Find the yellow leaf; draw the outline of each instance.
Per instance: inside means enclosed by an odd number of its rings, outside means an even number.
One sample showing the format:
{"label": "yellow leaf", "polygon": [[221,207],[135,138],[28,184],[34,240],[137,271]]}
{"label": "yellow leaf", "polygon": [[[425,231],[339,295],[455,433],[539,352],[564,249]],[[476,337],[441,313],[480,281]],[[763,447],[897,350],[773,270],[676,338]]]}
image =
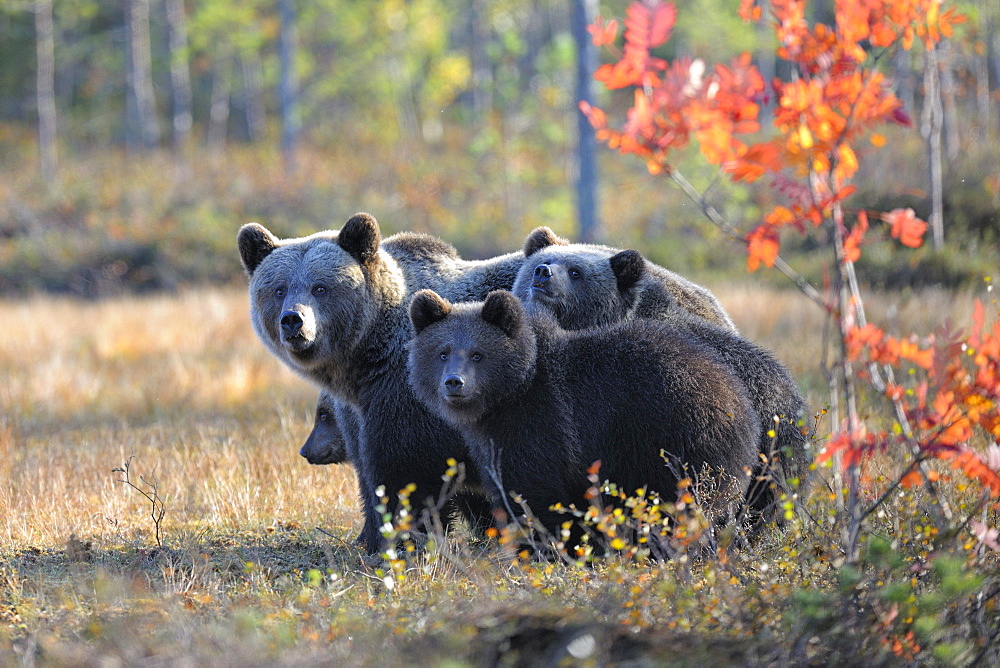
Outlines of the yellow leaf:
{"label": "yellow leaf", "polygon": [[804,149],[808,150],[814,145],[813,136],[806,125],[799,125],[798,130],[798,135],[799,145]]}

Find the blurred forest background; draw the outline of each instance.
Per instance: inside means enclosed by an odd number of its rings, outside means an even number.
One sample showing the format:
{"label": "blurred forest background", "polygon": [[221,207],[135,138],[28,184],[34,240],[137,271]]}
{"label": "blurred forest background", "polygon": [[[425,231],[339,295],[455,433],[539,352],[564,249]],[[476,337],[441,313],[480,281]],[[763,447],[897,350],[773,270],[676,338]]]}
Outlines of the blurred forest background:
{"label": "blurred forest background", "polygon": [[[598,58],[582,28],[594,14],[622,16],[623,0],[454,0],[2,0],[0,12],[0,294],[44,290],[91,297],[211,283],[242,283],[234,239],[239,225],[257,220],[284,237],[338,227],[356,210],[370,211],[388,234],[402,230],[426,231],[444,237],[470,258],[518,249],[528,231],[543,224],[572,239],[590,238],[637,249],[680,273],[708,283],[745,277],[744,250],[721,234],[669,181],[648,175],[642,163],[593,146],[577,111],[577,100],[592,93],[600,106],[622,112],[630,97],[584,86]],[[971,18],[936,52],[903,51],[879,64],[892,78],[915,127],[892,128],[872,139],[872,155],[863,156],[851,205],[883,210],[911,206],[923,219],[943,221],[943,241],[914,251],[889,244],[866,250],[858,273],[879,288],[934,284],[955,288],[995,272],[1000,240],[1000,4],[995,0],[964,0],[954,3]],[[770,29],[744,25],[736,16],[736,0],[693,0],[682,4],[677,28],[663,55],[689,54],[713,64],[750,50],[765,74],[781,75]],[[739,229],[750,231],[770,197],[766,184],[739,188],[723,181],[693,153],[679,168]],[[810,242],[788,239],[782,253],[807,278],[823,281]],[[833,11],[829,1],[811,3],[818,18]]]}

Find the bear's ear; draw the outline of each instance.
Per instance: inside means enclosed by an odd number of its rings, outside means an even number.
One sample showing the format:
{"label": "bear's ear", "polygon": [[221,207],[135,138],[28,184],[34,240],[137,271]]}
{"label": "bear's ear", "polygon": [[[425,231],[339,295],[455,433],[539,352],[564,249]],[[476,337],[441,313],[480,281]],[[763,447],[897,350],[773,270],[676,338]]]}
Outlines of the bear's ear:
{"label": "bear's ear", "polygon": [[452,306],[449,302],[430,289],[422,289],[414,294],[409,307],[409,316],[416,334],[420,333],[426,327],[442,320],[451,312]]}
{"label": "bear's ear", "polygon": [[278,238],[260,224],[256,223],[249,223],[241,227],[238,233],[237,241],[242,263],[248,276],[252,276],[258,266],[279,244]]}
{"label": "bear's ear", "polygon": [[523,324],[525,313],[522,303],[510,292],[501,290],[490,292],[484,303],[481,313],[482,320],[499,328],[506,334],[512,338],[516,334]]}
{"label": "bear's ear", "polygon": [[623,293],[634,287],[645,271],[645,262],[640,253],[634,250],[624,250],[611,257],[609,261],[616,278],[618,291]]}
{"label": "bear's ear", "polygon": [[376,256],[381,239],[379,226],[375,218],[368,213],[356,213],[344,224],[338,235],[338,244],[355,258],[360,264],[365,265],[371,262]]}
{"label": "bear's ear", "polygon": [[537,228],[530,233],[526,239],[523,249],[524,256],[528,257],[541,250],[549,246],[556,245],[568,245],[568,241],[559,237],[548,227],[543,226]]}

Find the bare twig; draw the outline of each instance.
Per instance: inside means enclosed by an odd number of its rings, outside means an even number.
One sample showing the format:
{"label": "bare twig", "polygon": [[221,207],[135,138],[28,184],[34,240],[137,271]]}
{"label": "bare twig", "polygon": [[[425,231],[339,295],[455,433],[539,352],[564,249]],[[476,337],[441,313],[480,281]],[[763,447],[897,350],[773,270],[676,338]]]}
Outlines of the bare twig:
{"label": "bare twig", "polygon": [[[692,201],[698,205],[706,217],[732,239],[738,241],[745,242],[745,236],[729,222],[725,218],[678,170],[672,169],[668,172],[670,177]],[[827,304],[820,293],[809,283],[807,279],[785,262],[779,255],[775,260],[774,266],[797,285],[800,290],[811,300],[823,309],[827,309]]]}
{"label": "bare twig", "polygon": [[156,545],[162,548],[162,521],[166,513],[164,502],[158,492],[158,483],[154,477],[151,482],[143,476],[139,476],[140,484],[146,488],[141,487],[132,481],[130,477],[130,467],[135,455],[131,454],[122,467],[113,468],[112,473],[124,473],[124,477],[117,480],[140,493],[150,504],[150,515],[154,524]]}

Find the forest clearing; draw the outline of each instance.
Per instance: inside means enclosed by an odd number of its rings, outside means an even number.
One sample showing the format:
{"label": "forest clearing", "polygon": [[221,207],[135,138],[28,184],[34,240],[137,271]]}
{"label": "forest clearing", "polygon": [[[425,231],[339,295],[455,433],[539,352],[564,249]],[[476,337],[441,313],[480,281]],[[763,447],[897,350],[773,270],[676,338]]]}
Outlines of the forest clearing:
{"label": "forest clearing", "polygon": [[[1000,306],[996,293],[1000,200],[1000,35],[996,0],[699,1],[696,8],[661,0],[589,0],[234,3],[230,0],[28,0],[0,9],[0,249],[0,665],[920,665],[1000,665]],[[783,385],[809,402],[809,472],[769,488],[776,527],[706,520],[696,478],[678,481],[676,498],[657,504],[623,489],[617,506],[592,503],[581,524],[599,549],[529,553],[504,528],[436,530],[413,542],[415,485],[378,492],[373,461],[411,475],[443,437],[403,452],[360,441],[361,465],[311,465],[298,453],[311,430],[318,389],[274,358],[347,344],[330,359],[400,359],[418,325],[402,301],[348,319],[327,307],[328,321],[393,331],[382,348],[356,336],[317,336],[307,316],[285,322],[291,290],[282,278],[246,294],[258,266],[313,232],[346,260],[343,276],[390,276],[377,294],[410,297],[426,274],[524,248],[540,226],[571,241],[607,243],[601,265],[631,319],[649,260],[713,291],[740,334],[788,366]],[[767,384],[732,375],[744,409],[741,470],[751,478],[792,420],[767,424]],[[427,233],[455,247],[415,235],[408,273],[395,274],[382,240],[400,232]],[[388,400],[359,418],[362,430],[405,414]],[[347,294],[310,278],[295,288],[307,298]],[[425,297],[422,326],[434,326],[450,306]],[[349,402],[363,392],[334,382],[340,372],[315,376]],[[738,412],[723,407],[691,434],[708,433]],[[270,339],[251,325],[251,307],[273,325]],[[450,459],[441,463],[443,488],[462,474]],[[540,420],[531,436],[545,438],[556,421]],[[363,378],[397,378],[372,364]],[[454,433],[450,454],[473,450]]]}
{"label": "forest clearing", "polygon": [[[480,663],[499,656],[592,661],[759,663],[896,660],[888,628],[874,612],[839,618],[854,596],[869,596],[926,620],[929,635],[962,662],[976,656],[992,632],[993,604],[979,593],[987,581],[960,565],[968,560],[995,574],[995,554],[967,535],[942,536],[926,511],[932,504],[919,489],[898,493],[879,518],[866,548],[872,570],[845,584],[837,557],[829,487],[819,482],[789,531],[770,536],[752,549],[663,563],[608,559],[583,570],[551,563],[503,559],[499,551],[471,546],[461,531],[417,556],[367,565],[351,542],[360,527],[354,476],[348,465],[310,466],[297,452],[310,429],[316,390],[276,362],[252,334],[245,291],[207,288],[173,296],[123,297],[93,303],[43,296],[0,304],[0,321],[17,324],[0,332],[0,391],[5,411],[0,437],[0,513],[5,519],[0,541],[0,652],[11,662],[36,654],[48,664],[138,663],[149,659],[230,665],[371,665],[420,655],[420,663]],[[824,406],[815,335],[822,313],[794,292],[720,285],[712,287],[745,336],[775,351],[800,381],[817,410]],[[972,294],[930,291],[872,296],[870,306],[890,315],[901,331],[930,332],[948,318],[960,323],[970,318]],[[971,499],[959,477],[941,485],[956,510]],[[877,459],[870,474],[891,476],[899,461]],[[155,503],[122,482],[126,463],[130,481],[155,497]]]}

